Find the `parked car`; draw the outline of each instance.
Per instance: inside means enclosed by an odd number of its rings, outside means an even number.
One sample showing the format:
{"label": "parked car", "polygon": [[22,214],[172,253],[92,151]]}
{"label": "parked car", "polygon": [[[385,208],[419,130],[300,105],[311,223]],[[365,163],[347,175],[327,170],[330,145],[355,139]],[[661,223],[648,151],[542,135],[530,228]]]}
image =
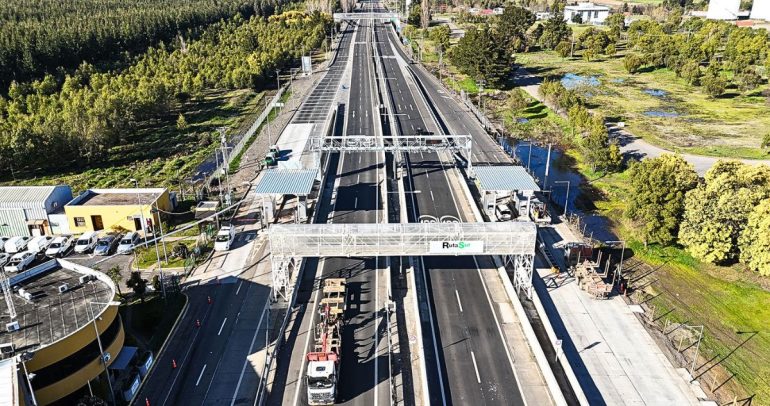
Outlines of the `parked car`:
{"label": "parked car", "polygon": [[11,256],[10,254],[4,253],[0,253],[0,267],[5,266],[5,265],[9,260]]}
{"label": "parked car", "polygon": [[20,252],[13,255],[3,269],[7,272],[19,272],[23,271],[34,261],[35,257],[35,253],[28,251],[23,251],[25,252]]}
{"label": "parked car", "polygon": [[512,218],[512,214],[511,210],[507,205],[503,204],[498,204],[495,209],[496,216],[498,220],[502,222],[506,221],[510,221]]}
{"label": "parked car", "polygon": [[5,242],[9,240],[11,238],[9,237],[0,237],[0,252],[4,252],[5,251],[4,248]]}
{"label": "parked car", "polygon": [[17,237],[12,237],[6,241],[4,245],[4,249],[6,253],[18,253],[26,250],[27,245],[31,238],[27,236],[15,236]]}
{"label": "parked car", "polygon": [[135,246],[139,243],[140,239],[138,232],[129,232],[121,239],[117,249],[117,254],[128,254],[132,252]]}
{"label": "parked car", "polygon": [[66,255],[72,247],[73,241],[72,236],[61,236],[54,239],[45,251],[45,255],[51,257],[62,257]]}
{"label": "parked car", "polygon": [[37,254],[41,254],[45,252],[50,244],[55,239],[51,236],[38,236],[32,238],[28,244],[27,249],[28,250]]}
{"label": "parked car", "polygon": [[99,238],[94,249],[94,255],[99,255],[103,256],[110,255],[117,246],[120,241],[120,235],[106,235],[106,236]]}
{"label": "parked car", "polygon": [[77,240],[75,244],[74,251],[80,254],[86,253],[90,251],[95,247],[99,237],[97,232],[89,231],[82,234]]}
{"label": "parked car", "polygon": [[235,233],[235,228],[230,225],[226,225],[221,227],[217,234],[215,238],[214,247],[214,251],[225,251],[229,250],[232,243],[234,239]]}

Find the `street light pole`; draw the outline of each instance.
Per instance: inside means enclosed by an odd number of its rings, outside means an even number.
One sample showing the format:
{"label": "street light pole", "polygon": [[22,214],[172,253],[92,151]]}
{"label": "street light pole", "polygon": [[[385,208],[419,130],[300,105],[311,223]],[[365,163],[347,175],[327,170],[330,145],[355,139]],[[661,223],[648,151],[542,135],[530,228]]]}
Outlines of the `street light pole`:
{"label": "street light pole", "polygon": [[93,304],[110,306],[114,305],[118,305],[120,303],[114,301],[107,303],[88,301],[92,319],[93,324],[100,353],[100,361],[104,366],[104,372],[106,373],[109,387],[110,391],[110,395],[113,405],[117,404],[116,403],[112,381],[108,369],[106,360],[104,359],[105,353],[101,340],[100,335],[96,322],[97,318],[93,310],[92,306]]}
{"label": "street light pole", "polygon": [[[614,241],[605,241],[605,244],[615,244],[620,243],[622,244],[621,257],[620,262],[618,268],[619,279],[622,279],[622,275],[624,256],[625,249],[626,245],[626,241],[624,240],[616,240]],[[625,290],[624,292],[624,297],[625,295]]]}
{"label": "street light pole", "polygon": [[571,181],[554,181],[553,184],[566,183],[567,185],[566,195],[565,199],[564,212],[563,214],[566,218],[567,214],[567,209],[569,200],[570,182]]}
{"label": "street light pole", "polygon": [[141,223],[141,229],[143,233],[143,238],[146,245],[147,239],[146,222],[143,214],[143,210],[141,198],[141,195],[138,184],[138,179],[134,178],[129,179],[134,183],[136,191],[137,198],[137,202],[139,206],[140,215]]}

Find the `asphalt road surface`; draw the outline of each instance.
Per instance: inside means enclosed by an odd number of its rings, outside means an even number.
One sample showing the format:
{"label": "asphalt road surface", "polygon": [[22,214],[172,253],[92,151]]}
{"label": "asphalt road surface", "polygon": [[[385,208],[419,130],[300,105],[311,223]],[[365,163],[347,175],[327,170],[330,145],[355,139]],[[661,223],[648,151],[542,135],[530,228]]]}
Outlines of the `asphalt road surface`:
{"label": "asphalt road surface", "polygon": [[[292,349],[279,354],[278,370],[268,404],[306,405],[306,389],[303,376],[306,369],[305,354],[312,349],[313,337],[298,331],[307,331],[316,321],[314,314],[320,298],[319,289],[324,278],[342,277],[347,279],[348,297],[341,358],[340,381],[337,397],[337,404],[363,405],[386,404],[389,399],[389,382],[387,344],[384,332],[385,272],[385,260],[374,258],[326,258],[319,261],[308,260],[297,295],[297,305],[303,308],[293,327],[298,332],[290,335],[285,348]],[[327,178],[328,183],[334,182],[335,192],[323,197],[319,205],[319,221],[338,223],[373,223],[381,220],[384,214],[380,188],[384,166],[381,156],[376,153],[344,153],[331,155]],[[337,134],[356,135],[376,135],[375,100],[371,51],[370,27],[368,22],[359,22],[355,34],[351,77],[348,102],[340,107]]]}
{"label": "asphalt road surface", "polygon": [[[425,281],[430,308],[428,326],[423,322],[431,404],[524,404],[512,366],[512,354],[508,353],[499,325],[496,310],[492,306],[478,269],[493,267],[490,257],[423,257]],[[436,153],[420,154],[409,154],[411,176],[406,185],[411,197],[408,201],[410,222],[417,222],[422,214],[436,217],[451,216],[461,221],[467,220],[458,206],[447,176],[447,167]],[[396,53],[403,58],[389,26],[377,25],[377,37],[396,115],[397,126],[401,134],[413,134],[420,128],[435,132],[441,132],[428,118],[427,109],[419,95],[419,87],[403,75]]]}

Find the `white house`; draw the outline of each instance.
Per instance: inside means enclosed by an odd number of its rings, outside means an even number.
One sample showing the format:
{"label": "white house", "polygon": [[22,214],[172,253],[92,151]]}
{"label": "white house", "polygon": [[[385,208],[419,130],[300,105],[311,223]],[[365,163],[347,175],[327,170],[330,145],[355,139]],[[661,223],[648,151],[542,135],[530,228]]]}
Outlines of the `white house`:
{"label": "white house", "polygon": [[750,18],[753,19],[765,20],[770,21],[770,1],[755,0],[751,11]]}
{"label": "white house", "polygon": [[605,20],[608,16],[610,11],[609,7],[588,2],[581,2],[574,5],[567,5],[564,10],[564,18],[568,23],[572,24],[576,15],[580,15],[584,24],[603,24]]}
{"label": "white house", "polygon": [[[740,0],[710,0],[706,16],[708,19],[717,20],[737,20],[740,6]],[[758,4],[758,1],[754,2]]]}

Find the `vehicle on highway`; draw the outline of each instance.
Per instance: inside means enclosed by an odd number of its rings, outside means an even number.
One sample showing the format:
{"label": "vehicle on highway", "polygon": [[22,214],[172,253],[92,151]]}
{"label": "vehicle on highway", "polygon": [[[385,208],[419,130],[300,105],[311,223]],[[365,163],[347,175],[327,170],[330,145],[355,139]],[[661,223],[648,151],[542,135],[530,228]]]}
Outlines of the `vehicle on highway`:
{"label": "vehicle on highway", "polygon": [[50,236],[36,236],[38,237],[33,237],[30,241],[27,246],[27,250],[33,252],[37,254],[43,254],[54,239],[54,237]]}
{"label": "vehicle on highway", "polygon": [[93,231],[89,231],[82,234],[77,240],[75,244],[74,251],[79,254],[86,253],[90,251],[95,247],[99,237],[97,232]]}
{"label": "vehicle on highway", "polygon": [[98,255],[103,256],[110,255],[117,246],[120,240],[120,235],[113,235],[109,234],[99,238],[93,251],[94,255]]}
{"label": "vehicle on highway", "polygon": [[20,252],[13,255],[3,269],[7,272],[20,272],[24,270],[33,262],[35,258],[35,253],[28,251],[23,251],[25,252]]}
{"label": "vehicle on highway", "polygon": [[64,257],[69,251],[72,247],[73,243],[73,238],[70,236],[61,236],[55,238],[48,247],[45,252],[45,255],[49,257]]}
{"label": "vehicle on highway", "polygon": [[344,278],[330,278],[325,280],[319,305],[318,312],[320,319],[315,328],[315,339],[314,348],[321,351],[308,352],[306,356],[308,363],[306,377],[308,405],[331,405],[335,403],[338,385],[340,359],[341,333],[346,305],[346,282]]}
{"label": "vehicle on highway", "polygon": [[510,208],[505,204],[498,204],[495,209],[495,213],[498,221],[510,221],[512,218],[512,213]]}
{"label": "vehicle on highway", "polygon": [[17,236],[9,238],[5,243],[4,246],[4,251],[9,254],[18,253],[26,250],[28,244],[31,238],[27,236]]}
{"label": "vehicle on highway", "polygon": [[130,254],[133,250],[135,246],[139,243],[140,239],[138,232],[129,232],[120,239],[120,242],[117,248],[117,254]]}
{"label": "vehicle on highway", "polygon": [[230,225],[226,225],[221,227],[217,234],[215,238],[214,247],[214,251],[225,251],[229,250],[234,240],[235,234],[235,227]]}
{"label": "vehicle on highway", "polygon": [[0,253],[0,267],[2,267],[6,265],[9,260],[11,256],[10,254],[4,253]]}

